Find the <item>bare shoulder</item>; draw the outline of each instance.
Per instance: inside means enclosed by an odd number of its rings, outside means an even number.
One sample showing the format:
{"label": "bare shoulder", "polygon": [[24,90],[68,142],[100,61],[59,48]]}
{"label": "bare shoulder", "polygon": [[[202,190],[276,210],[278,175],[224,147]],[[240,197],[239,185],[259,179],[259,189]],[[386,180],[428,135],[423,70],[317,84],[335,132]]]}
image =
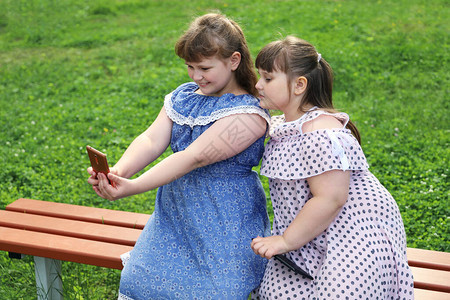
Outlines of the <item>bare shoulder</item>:
{"label": "bare shoulder", "polygon": [[303,124],[302,129],[303,132],[310,132],[321,129],[326,129],[343,128],[343,125],[344,126],[340,120],[333,116],[332,115],[322,114],[316,118]]}

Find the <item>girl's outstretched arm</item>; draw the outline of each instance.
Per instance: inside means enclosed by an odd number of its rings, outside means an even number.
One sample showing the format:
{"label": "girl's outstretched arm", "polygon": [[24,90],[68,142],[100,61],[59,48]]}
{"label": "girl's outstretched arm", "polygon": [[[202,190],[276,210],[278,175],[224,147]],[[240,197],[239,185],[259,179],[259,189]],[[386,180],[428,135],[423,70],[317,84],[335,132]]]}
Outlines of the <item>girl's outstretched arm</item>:
{"label": "girl's outstretched arm", "polygon": [[265,134],[267,123],[263,118],[255,114],[236,114],[221,119],[217,121],[202,134],[188,147],[184,150],[171,155],[137,178],[132,180],[129,180],[110,173],[107,177],[116,184],[116,188],[109,185],[106,176],[99,174],[99,186],[94,188],[99,196],[113,200],[148,191],[169,183],[197,168],[205,166],[234,156],[247,148],[258,139]]}
{"label": "girl's outstretched arm", "polygon": [[149,126],[147,130],[137,137],[130,145],[119,160],[114,167],[117,171],[117,175],[127,178],[129,178],[141,170],[156,159],[166,150],[170,143],[173,122],[167,115],[164,107],[163,107],[154,122]]}
{"label": "girl's outstretched arm", "polygon": [[[172,126],[172,121],[166,114],[164,106],[155,120],[144,132],[134,139],[117,163],[110,170],[111,173],[122,177],[129,178],[141,170],[161,155],[167,148],[170,142]],[[92,176],[87,180],[91,185],[96,186],[99,184],[96,173],[89,166],[88,173]]]}

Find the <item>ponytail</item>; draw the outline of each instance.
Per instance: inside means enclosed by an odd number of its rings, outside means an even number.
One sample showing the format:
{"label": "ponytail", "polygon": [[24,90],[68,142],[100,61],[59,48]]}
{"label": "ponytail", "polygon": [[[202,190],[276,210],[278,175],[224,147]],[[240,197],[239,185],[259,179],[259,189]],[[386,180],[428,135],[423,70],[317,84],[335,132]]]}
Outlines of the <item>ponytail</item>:
{"label": "ponytail", "polygon": [[350,130],[352,134],[357,140],[360,145],[361,145],[361,139],[360,134],[357,128],[354,123],[349,120],[346,126],[346,128]]}

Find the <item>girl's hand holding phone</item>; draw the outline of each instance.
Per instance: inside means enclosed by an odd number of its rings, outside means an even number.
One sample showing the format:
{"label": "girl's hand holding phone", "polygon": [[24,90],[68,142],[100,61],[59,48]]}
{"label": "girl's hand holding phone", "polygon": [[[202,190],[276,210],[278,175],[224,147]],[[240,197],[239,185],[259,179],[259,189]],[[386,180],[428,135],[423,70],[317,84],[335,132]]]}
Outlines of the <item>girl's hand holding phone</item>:
{"label": "girl's hand holding phone", "polygon": [[91,179],[90,177],[91,182],[97,182],[98,184],[92,186],[97,195],[105,199],[112,200],[112,201],[138,194],[146,191],[146,186],[142,187],[142,179],[139,184],[139,178],[133,179],[129,179],[125,177],[120,176],[116,174],[115,175],[116,171],[113,167],[110,172],[106,175],[103,173],[97,173],[97,179]]}
{"label": "girl's hand holding phone", "polygon": [[[87,172],[91,175],[88,179],[88,183],[91,184],[95,192],[101,197],[111,200],[115,200],[122,197],[117,196],[121,193],[117,193],[116,182],[119,178],[122,178],[118,176],[118,170],[115,168],[109,168],[107,159],[106,154],[88,145],[86,147],[89,158],[91,163],[91,167],[87,168]],[[110,176],[116,176],[116,181],[110,179]]]}
{"label": "girl's hand holding phone", "polygon": [[91,175],[88,179],[88,183],[92,185],[93,186],[97,186],[98,184],[97,173],[92,169],[94,168],[90,167],[87,170],[87,172]]}
{"label": "girl's hand holding phone", "polygon": [[112,201],[128,196],[126,192],[128,190],[126,185],[129,185],[130,180],[116,175],[111,172],[107,175],[100,173],[97,174],[97,180],[98,184],[92,186],[97,195],[105,199],[112,200]]}
{"label": "girl's hand holding phone", "polygon": [[125,191],[122,191],[124,185],[128,179],[121,177],[117,175],[117,171],[114,167],[110,168],[110,172],[106,175],[103,173],[96,173],[91,166],[86,171],[91,175],[88,179],[88,183],[92,185],[93,190],[97,193],[97,195],[105,199],[112,200],[116,200],[125,197],[125,195],[119,196]]}
{"label": "girl's hand holding phone", "polygon": [[[87,170],[87,172],[91,175],[88,179],[88,183],[92,185],[93,186],[98,186],[99,182],[97,175],[101,173],[99,173],[95,172],[92,167],[89,167]],[[109,173],[111,173],[115,175],[118,175],[118,172],[115,167],[113,167],[108,170],[110,170]]]}

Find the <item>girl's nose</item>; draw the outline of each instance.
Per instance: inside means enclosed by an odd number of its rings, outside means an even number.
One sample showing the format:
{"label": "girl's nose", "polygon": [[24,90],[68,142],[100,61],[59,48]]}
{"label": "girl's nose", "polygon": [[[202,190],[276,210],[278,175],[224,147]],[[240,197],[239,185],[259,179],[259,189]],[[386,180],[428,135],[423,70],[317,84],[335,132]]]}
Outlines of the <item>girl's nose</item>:
{"label": "girl's nose", "polygon": [[262,88],[261,84],[260,83],[261,79],[259,79],[256,84],[256,86],[255,84],[256,89],[261,90]]}
{"label": "girl's nose", "polygon": [[193,79],[196,81],[201,80],[203,77],[202,72],[196,70],[195,72],[194,70]]}

